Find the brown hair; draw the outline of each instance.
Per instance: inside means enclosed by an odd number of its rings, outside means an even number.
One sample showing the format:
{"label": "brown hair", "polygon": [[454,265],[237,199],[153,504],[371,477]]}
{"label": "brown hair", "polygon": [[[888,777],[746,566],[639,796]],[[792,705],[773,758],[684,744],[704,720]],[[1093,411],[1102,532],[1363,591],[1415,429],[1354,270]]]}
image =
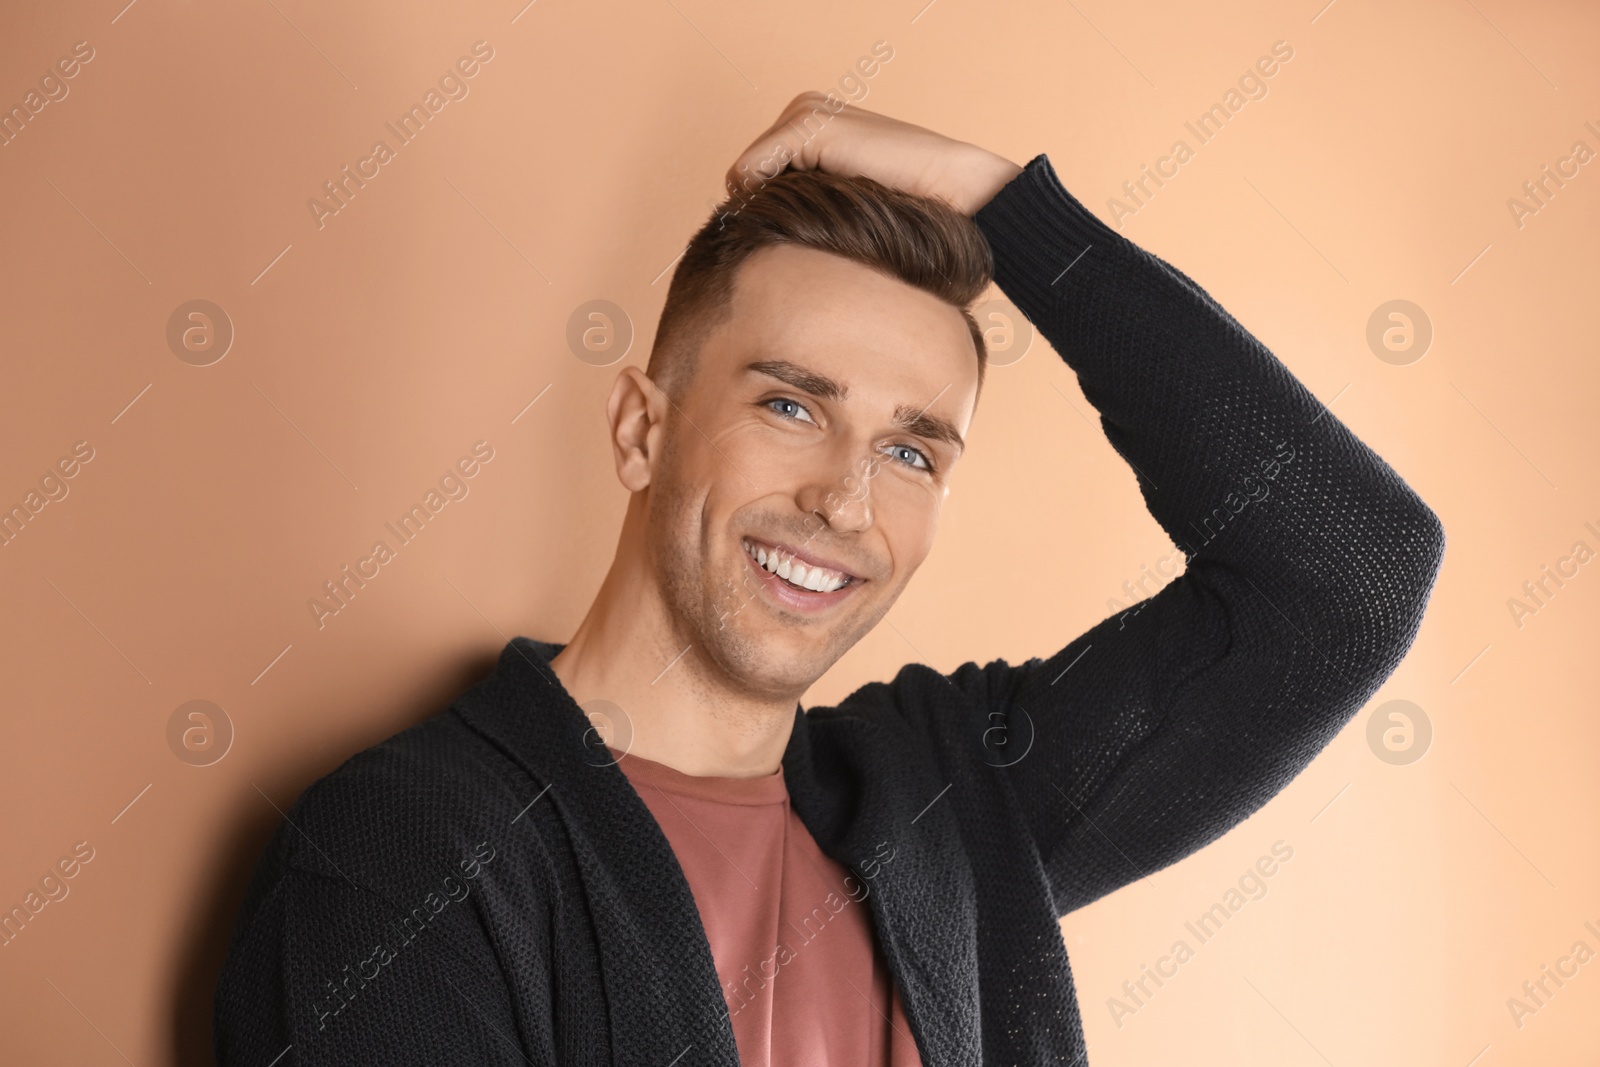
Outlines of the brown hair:
{"label": "brown hair", "polygon": [[645,373],[671,397],[680,399],[694,373],[700,344],[729,317],[735,272],[747,257],[764,246],[788,243],[832,253],[871,267],[957,307],[966,319],[978,358],[978,388],[981,393],[987,356],[983,333],[968,308],[992,281],[993,259],[987,240],[973,220],[941,200],[900,191],[866,177],[846,177],[826,172],[786,170],[762,185],[751,197],[729,197],[695,235],[674,271]]}

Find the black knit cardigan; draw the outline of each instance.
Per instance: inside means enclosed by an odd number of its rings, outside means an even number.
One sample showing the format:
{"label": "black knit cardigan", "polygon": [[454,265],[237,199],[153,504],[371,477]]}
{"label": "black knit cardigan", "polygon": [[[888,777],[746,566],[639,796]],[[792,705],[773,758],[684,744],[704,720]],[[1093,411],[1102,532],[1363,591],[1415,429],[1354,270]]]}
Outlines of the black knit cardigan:
{"label": "black knit cardigan", "polygon": [[[1389,676],[1413,640],[1443,555],[1444,533],[1434,512],[1260,343],[1188,276],[1109,228],[1066,191],[1043,153],[975,216],[995,255],[997,284],[1074,371],[1155,518],[1189,558],[1183,575],[1044,658],[964,664],[948,675],[914,663],[826,708],[798,709],[783,765],[794,808],[824,851],[864,880],[873,923],[927,1067],[1087,1062],[1080,1012],[1058,918],[1202,848],[1260,808],[1310,762]],[[440,713],[357,755],[306,790],[278,830],[254,874],[215,994],[214,1043],[221,1064],[732,1065],[739,1061],[724,997],[692,894],[665,837],[548,663],[562,646],[518,637],[504,646],[494,671]]]}

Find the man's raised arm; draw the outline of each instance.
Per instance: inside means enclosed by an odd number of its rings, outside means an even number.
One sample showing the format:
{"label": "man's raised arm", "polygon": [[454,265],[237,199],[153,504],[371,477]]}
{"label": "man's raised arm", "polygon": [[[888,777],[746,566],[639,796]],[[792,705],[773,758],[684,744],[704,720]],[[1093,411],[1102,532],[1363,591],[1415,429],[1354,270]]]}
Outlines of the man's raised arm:
{"label": "man's raised arm", "polygon": [[965,665],[949,677],[989,715],[997,711],[1034,737],[1029,755],[1006,768],[1063,914],[1190,854],[1258,810],[1310,762],[1393,671],[1415,636],[1446,542],[1440,521],[1394,471],[1305,389],[1277,358],[1186,275],[1109,228],[1069,194],[1042,153],[974,215],[996,254],[996,282],[1075,372],[1113,447],[1127,460],[1153,516],[1190,558],[1185,572],[1153,596],[1105,620],[1047,659]]}

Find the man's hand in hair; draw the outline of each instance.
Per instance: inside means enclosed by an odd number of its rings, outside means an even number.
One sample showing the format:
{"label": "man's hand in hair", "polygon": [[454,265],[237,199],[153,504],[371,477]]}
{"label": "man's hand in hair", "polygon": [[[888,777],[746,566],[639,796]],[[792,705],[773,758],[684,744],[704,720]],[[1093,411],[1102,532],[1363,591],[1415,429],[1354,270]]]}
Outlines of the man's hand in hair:
{"label": "man's hand in hair", "polygon": [[806,91],[791,100],[775,122],[737,158],[725,177],[731,195],[750,196],[787,166],[799,170],[819,170],[847,176],[865,176],[909,193],[940,198],[971,217],[1023,168],[983,148],[851,105],[818,91]]}

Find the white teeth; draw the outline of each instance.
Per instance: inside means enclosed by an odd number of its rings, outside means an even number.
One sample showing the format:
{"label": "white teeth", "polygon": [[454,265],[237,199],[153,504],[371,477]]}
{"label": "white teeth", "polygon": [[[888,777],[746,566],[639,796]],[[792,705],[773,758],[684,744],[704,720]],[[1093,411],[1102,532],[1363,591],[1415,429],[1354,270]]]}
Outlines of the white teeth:
{"label": "white teeth", "polygon": [[767,570],[797,586],[817,592],[833,592],[849,583],[843,574],[818,567],[810,567],[792,558],[781,558],[777,552],[769,552],[763,547],[743,540],[744,550]]}

